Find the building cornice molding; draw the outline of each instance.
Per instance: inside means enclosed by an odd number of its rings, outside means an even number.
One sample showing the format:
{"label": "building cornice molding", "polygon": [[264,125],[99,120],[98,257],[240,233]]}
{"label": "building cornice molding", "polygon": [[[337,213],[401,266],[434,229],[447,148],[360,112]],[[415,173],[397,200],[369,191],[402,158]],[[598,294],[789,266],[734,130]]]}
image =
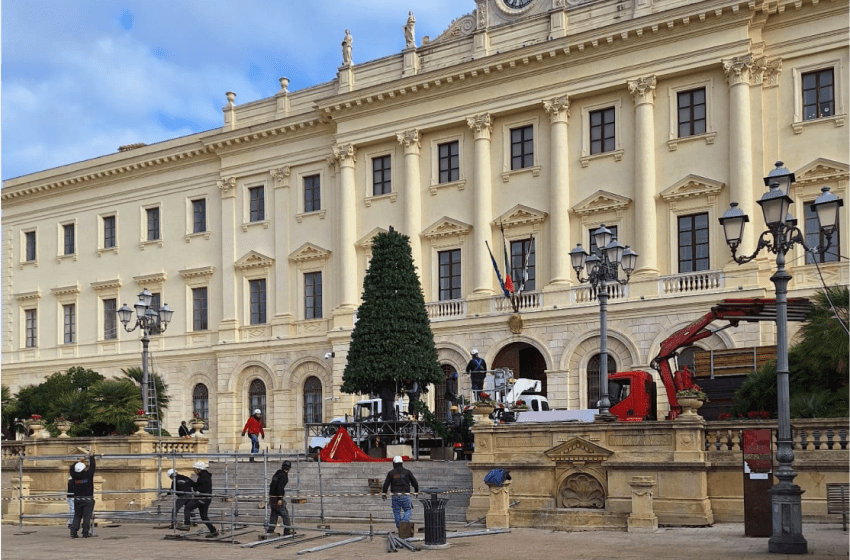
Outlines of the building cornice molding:
{"label": "building cornice molding", "polygon": [[690,174],[659,193],[662,198],[668,202],[675,200],[692,197],[707,196],[711,197],[717,195],[725,186],[724,182],[717,181],[696,175]]}
{"label": "building cornice molding", "polygon": [[112,279],[100,281],[90,283],[91,287],[96,291],[100,293],[111,290],[116,290],[121,288],[123,284],[119,278]]}

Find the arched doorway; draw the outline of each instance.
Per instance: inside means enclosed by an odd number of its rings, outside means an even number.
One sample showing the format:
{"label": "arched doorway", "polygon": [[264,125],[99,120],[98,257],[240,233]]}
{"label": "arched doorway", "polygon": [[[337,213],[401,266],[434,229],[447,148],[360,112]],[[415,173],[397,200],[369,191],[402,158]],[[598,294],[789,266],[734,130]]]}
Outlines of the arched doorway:
{"label": "arched doorway", "polygon": [[492,364],[491,369],[504,368],[510,368],[516,378],[527,378],[541,381],[541,395],[548,396],[547,390],[546,363],[545,359],[538,349],[530,344],[522,342],[516,342],[504,347],[497,355]]}

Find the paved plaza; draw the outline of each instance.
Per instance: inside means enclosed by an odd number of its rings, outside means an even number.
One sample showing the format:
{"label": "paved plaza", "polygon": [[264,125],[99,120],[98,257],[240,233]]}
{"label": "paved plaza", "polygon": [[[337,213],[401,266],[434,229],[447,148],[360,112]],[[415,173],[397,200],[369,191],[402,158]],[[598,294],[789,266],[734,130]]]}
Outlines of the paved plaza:
{"label": "paved plaza", "polygon": [[[707,528],[662,528],[654,535],[619,532],[560,532],[516,527],[505,533],[447,539],[448,547],[440,550],[400,551],[393,557],[415,554],[417,558],[479,560],[516,559],[606,559],[610,558],[698,560],[719,559],[773,559],[802,557],[768,554],[768,538],[745,538],[743,524],[720,524]],[[358,542],[299,556],[300,551],[354,538],[350,535],[337,535],[280,549],[275,548],[276,543],[250,548],[228,543],[202,541],[190,542],[163,539],[173,531],[139,524],[97,527],[97,537],[70,539],[65,526],[24,526],[24,534],[18,534],[19,526],[3,524],[2,529],[2,560],[26,560],[56,558],[69,558],[91,560],[199,560],[222,559],[257,560],[304,557],[351,559],[372,559],[386,555],[386,537],[380,536]],[[848,533],[843,531],[840,523],[804,525],[804,535],[808,542],[808,558],[848,558]],[[364,525],[332,524],[331,528],[337,530],[356,530],[369,529]],[[243,544],[257,542],[257,532],[251,532],[235,537]],[[459,527],[448,527],[447,536],[472,529]],[[375,530],[388,530],[391,525],[376,525]],[[322,533],[302,530],[302,535],[311,536]]]}

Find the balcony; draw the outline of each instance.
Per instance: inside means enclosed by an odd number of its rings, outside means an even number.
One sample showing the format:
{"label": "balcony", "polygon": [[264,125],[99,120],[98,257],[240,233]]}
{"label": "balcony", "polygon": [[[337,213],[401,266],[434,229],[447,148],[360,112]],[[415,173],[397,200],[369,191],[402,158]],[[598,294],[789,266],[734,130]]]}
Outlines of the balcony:
{"label": "balcony", "polygon": [[[597,290],[589,285],[583,285],[572,288],[571,293],[571,303],[577,305],[588,304],[597,302]],[[609,298],[609,302],[620,300],[624,300],[628,298],[628,285],[624,285],[617,283],[606,284],[606,288]]]}
{"label": "balcony", "polygon": [[703,271],[701,272],[676,274],[659,278],[659,291],[660,295],[674,295],[690,293],[696,293],[717,292],[723,289],[725,284],[725,278],[722,271]]}
{"label": "balcony", "polygon": [[426,303],[426,308],[430,321],[433,322],[464,318],[467,313],[467,304],[465,299],[455,299],[428,303]]}
{"label": "balcony", "polygon": [[[516,297],[518,301],[518,311],[524,311],[538,310],[543,308],[543,292],[525,292]],[[492,298],[492,313],[514,312],[514,308],[511,300],[500,295]]]}

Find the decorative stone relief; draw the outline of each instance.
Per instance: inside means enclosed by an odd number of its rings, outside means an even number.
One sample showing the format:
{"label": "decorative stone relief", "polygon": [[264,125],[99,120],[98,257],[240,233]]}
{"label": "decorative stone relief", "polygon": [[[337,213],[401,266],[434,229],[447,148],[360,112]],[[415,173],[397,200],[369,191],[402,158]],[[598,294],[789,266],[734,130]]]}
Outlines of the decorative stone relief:
{"label": "decorative stone relief", "polygon": [[492,128],[492,118],[490,113],[484,113],[467,118],[467,123],[474,133],[475,139],[485,139],[489,140],[491,138]]}
{"label": "decorative stone relief", "polygon": [[477,10],[452,21],[449,27],[441,34],[432,41],[427,37],[423,37],[422,45],[430,44],[453,39],[464,36],[469,36],[473,34],[476,29],[477,14]]}
{"label": "decorative stone relief", "polygon": [[270,172],[275,184],[275,188],[285,187],[283,188],[289,187],[289,178],[291,174],[291,167],[287,165],[276,169],[272,169]]}
{"label": "decorative stone relief", "polygon": [[654,104],[655,99],[656,81],[656,75],[652,75],[647,77],[634,80],[630,80],[627,82],[629,91],[633,97],[635,105],[648,104]]}
{"label": "decorative stone relief", "polygon": [[597,509],[604,508],[605,504],[605,492],[599,481],[591,475],[581,473],[571,475],[564,480],[558,492],[558,507],[571,508],[593,508]]}
{"label": "decorative stone relief", "polygon": [[252,250],[234,263],[235,269],[243,270],[261,268],[268,269],[273,265],[274,259]]}
{"label": "decorative stone relief", "polygon": [[563,96],[555,97],[550,100],[544,100],[544,109],[549,115],[550,119],[550,123],[567,122],[569,117],[569,111],[570,103],[568,94]]}
{"label": "decorative stone relief", "polygon": [[355,167],[356,149],[353,144],[349,143],[350,144],[338,145],[333,146],[333,161],[341,167]]}
{"label": "decorative stone relief", "polygon": [[414,154],[419,155],[421,146],[419,129],[410,129],[403,132],[397,133],[397,139],[404,148],[405,154]]}
{"label": "decorative stone relief", "polygon": [[217,181],[217,185],[221,192],[222,198],[228,198],[235,197],[236,178],[231,177],[226,179],[221,179]]}
{"label": "decorative stone relief", "polygon": [[751,77],[754,61],[752,53],[743,56],[727,59],[722,62],[724,71],[726,75],[729,87],[741,84],[750,84]]}
{"label": "decorative stone relief", "polygon": [[779,58],[766,62],[763,68],[762,84],[766,87],[773,87],[778,86],[778,80],[782,67],[782,59],[780,58]]}
{"label": "decorative stone relief", "polygon": [[600,190],[589,197],[575,205],[572,209],[575,213],[582,216],[602,213],[608,211],[615,211],[619,217],[622,213],[631,204],[631,199],[612,193],[602,190]]}

